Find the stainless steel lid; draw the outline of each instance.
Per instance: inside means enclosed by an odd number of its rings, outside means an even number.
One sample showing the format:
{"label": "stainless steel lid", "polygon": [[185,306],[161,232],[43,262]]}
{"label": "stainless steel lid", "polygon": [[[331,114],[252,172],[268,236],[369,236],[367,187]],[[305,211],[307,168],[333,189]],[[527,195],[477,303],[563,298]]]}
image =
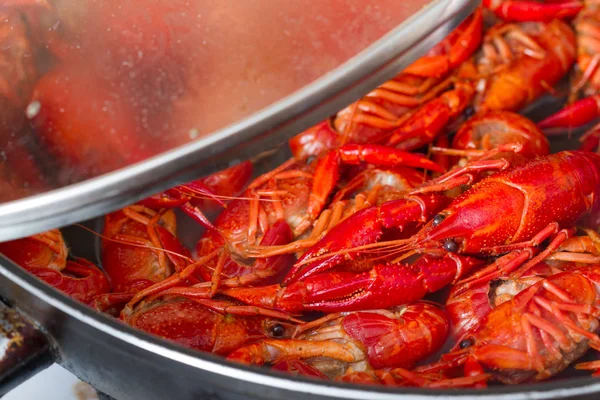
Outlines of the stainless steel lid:
{"label": "stainless steel lid", "polygon": [[1,103],[0,132],[0,241],[8,240],[101,215],[170,186],[222,169],[277,145],[343,107],[391,77],[439,41],[476,7],[475,0],[418,0],[410,1],[382,0],[366,6],[361,0],[314,1],[224,0],[218,2],[207,0],[6,0],[0,9],[0,97]]}

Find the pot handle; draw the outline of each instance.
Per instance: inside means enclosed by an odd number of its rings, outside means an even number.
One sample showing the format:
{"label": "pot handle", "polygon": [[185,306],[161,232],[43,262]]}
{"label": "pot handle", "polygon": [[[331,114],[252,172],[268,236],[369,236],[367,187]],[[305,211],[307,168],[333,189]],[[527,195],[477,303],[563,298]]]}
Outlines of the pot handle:
{"label": "pot handle", "polygon": [[20,384],[42,370],[50,366],[54,361],[50,343],[44,333],[40,330],[29,320],[0,300],[0,398]]}

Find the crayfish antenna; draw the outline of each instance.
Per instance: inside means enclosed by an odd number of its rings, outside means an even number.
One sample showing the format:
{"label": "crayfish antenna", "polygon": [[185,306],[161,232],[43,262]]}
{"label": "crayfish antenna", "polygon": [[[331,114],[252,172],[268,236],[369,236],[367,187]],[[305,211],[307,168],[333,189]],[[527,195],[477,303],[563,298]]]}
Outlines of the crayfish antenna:
{"label": "crayfish antenna", "polygon": [[195,262],[192,258],[180,252],[170,250],[160,247],[142,243],[137,243],[118,238],[110,238],[87,227],[81,224],[73,224],[76,226],[87,231],[103,240],[113,242],[130,246],[148,249],[167,254],[173,256],[190,263]]}
{"label": "crayfish antenna", "polygon": [[411,386],[434,388],[448,388],[471,387],[485,387],[487,381],[491,379],[491,374],[483,373],[481,368],[475,368],[475,371],[471,372],[468,360],[465,364],[465,372],[467,376],[452,378],[443,378],[444,375],[427,373],[418,373],[401,368],[394,368],[387,373],[392,376],[395,383],[398,383],[399,378]]}
{"label": "crayfish antenna", "polygon": [[351,253],[357,253],[379,255],[383,258],[388,256],[391,254],[399,254],[411,250],[413,239],[400,239],[396,240],[373,243],[365,245],[353,247],[337,251],[328,252],[324,254],[305,259],[296,263],[296,266],[302,266],[317,261],[323,260],[335,255],[343,255]]}
{"label": "crayfish antenna", "polygon": [[469,349],[460,349],[451,352],[444,355],[442,360],[432,363],[420,366],[413,369],[413,372],[420,373],[436,373],[461,366],[466,362],[469,355]]}
{"label": "crayfish antenna", "polygon": [[491,374],[487,373],[483,373],[472,376],[444,379],[426,384],[425,387],[434,388],[447,388],[470,387],[477,386],[490,380]]}
{"label": "crayfish antenna", "polygon": [[305,279],[310,276],[324,271],[341,262],[354,259],[358,256],[373,255],[370,259],[372,261],[380,260],[409,251],[412,247],[412,239],[402,239],[393,241],[373,243],[334,251],[325,251],[320,254],[316,252],[307,257],[305,256],[296,262],[284,281],[284,285],[288,285],[296,281]]}

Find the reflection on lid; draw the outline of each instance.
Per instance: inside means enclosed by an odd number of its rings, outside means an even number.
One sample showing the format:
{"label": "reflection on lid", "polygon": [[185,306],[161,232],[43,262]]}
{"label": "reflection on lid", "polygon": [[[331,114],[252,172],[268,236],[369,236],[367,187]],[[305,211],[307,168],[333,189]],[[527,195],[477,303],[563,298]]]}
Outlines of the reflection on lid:
{"label": "reflection on lid", "polygon": [[384,0],[368,5],[359,0],[333,0],[315,5],[314,0],[293,0],[282,2],[267,0],[186,0],[6,0],[0,8],[0,202],[18,198],[73,183],[120,168],[197,139],[250,115],[308,84],[355,55],[421,8],[427,1],[399,2],[395,0]]}

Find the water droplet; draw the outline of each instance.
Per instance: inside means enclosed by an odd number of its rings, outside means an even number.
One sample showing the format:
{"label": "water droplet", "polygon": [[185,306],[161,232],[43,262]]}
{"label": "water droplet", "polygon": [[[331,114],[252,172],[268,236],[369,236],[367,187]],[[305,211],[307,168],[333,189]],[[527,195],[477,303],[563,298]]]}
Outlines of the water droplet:
{"label": "water droplet", "polygon": [[197,128],[193,128],[188,132],[188,137],[189,135],[190,139],[194,139],[198,137],[199,135],[199,130]]}
{"label": "water droplet", "polygon": [[25,114],[28,119],[32,119],[36,117],[39,113],[41,109],[41,104],[38,100],[34,100],[27,106]]}

